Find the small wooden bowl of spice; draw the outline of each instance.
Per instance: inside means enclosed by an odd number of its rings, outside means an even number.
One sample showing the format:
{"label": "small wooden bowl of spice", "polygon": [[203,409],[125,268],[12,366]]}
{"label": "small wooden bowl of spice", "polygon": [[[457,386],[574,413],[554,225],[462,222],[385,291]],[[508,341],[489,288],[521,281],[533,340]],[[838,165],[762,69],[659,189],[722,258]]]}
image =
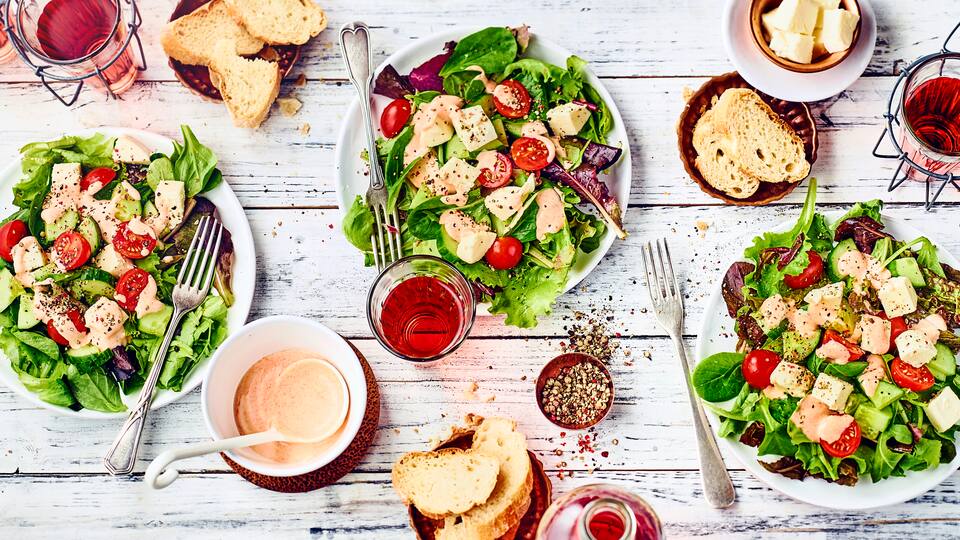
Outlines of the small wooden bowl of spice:
{"label": "small wooden bowl of spice", "polygon": [[600,422],[611,410],[614,397],[614,388],[611,376],[606,366],[594,356],[577,352],[561,354],[546,364],[539,375],[536,386],[536,395],[539,408],[545,417],[554,424],[565,429],[576,430],[589,428]]}

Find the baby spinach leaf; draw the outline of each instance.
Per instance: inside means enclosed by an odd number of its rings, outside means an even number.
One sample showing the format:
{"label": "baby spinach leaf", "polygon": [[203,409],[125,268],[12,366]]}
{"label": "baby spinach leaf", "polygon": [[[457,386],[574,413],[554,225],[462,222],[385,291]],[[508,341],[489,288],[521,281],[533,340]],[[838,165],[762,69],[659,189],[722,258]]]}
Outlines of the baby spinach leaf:
{"label": "baby spinach leaf", "polygon": [[867,362],[856,361],[845,364],[827,364],[823,371],[827,374],[845,379],[851,379],[858,376],[867,368],[868,364]]}
{"label": "baby spinach leaf", "polygon": [[343,233],[349,242],[362,251],[368,251],[372,250],[371,238],[374,224],[374,217],[370,209],[366,204],[361,196],[358,195],[344,218],[342,225]]}
{"label": "baby spinach leaf", "polygon": [[501,72],[517,57],[518,45],[513,33],[506,27],[490,27],[465,37],[458,42],[452,54],[440,71],[440,76],[445,77],[453,73],[463,71],[472,66],[479,66],[489,75]]}
{"label": "baby spinach leaf", "polygon": [[74,395],[79,403],[85,408],[102,412],[121,412],[127,409],[121,399],[119,387],[116,381],[101,369],[97,369],[84,374],[79,373],[76,367],[70,366],[67,371],[67,378]]}
{"label": "baby spinach leaf", "polygon": [[215,175],[217,159],[212,150],[200,143],[190,128],[182,124],[181,129],[184,140],[182,145],[174,141],[174,152],[171,157],[175,179],[185,182],[185,193],[187,197],[192,197],[206,190],[210,184],[219,183],[218,176]]}
{"label": "baby spinach leaf", "polygon": [[708,357],[697,364],[692,376],[694,386],[700,397],[709,402],[722,402],[736,397],[743,387],[745,380],[741,370],[744,354],[740,353],[722,352]]}

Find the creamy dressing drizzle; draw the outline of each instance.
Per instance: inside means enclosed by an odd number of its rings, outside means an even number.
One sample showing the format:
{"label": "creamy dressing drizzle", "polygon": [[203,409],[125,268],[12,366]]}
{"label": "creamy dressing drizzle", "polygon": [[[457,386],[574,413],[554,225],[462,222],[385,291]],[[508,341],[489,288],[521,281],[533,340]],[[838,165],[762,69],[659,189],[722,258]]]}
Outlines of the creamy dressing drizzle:
{"label": "creamy dressing drizzle", "polygon": [[430,102],[419,106],[412,118],[413,129],[414,133],[404,152],[404,166],[410,165],[416,158],[427,154],[430,147],[423,141],[423,136],[426,131],[437,126],[452,134],[453,128],[450,116],[452,112],[461,109],[464,100],[456,96],[446,95],[439,95]]}
{"label": "creamy dressing drizzle", "polygon": [[833,415],[827,405],[811,395],[807,395],[799,403],[797,408],[791,417],[791,421],[802,431],[807,438],[814,442],[824,441],[828,443],[836,442],[854,420],[851,415]]}
{"label": "creamy dressing drizzle", "polygon": [[42,258],[44,258],[42,248],[36,238],[32,236],[27,236],[20,240],[11,250],[15,275],[16,279],[25,286],[32,286],[34,282],[32,271],[44,265],[36,266],[27,263],[28,254],[33,253],[40,253]]}
{"label": "creamy dressing drizzle", "polygon": [[890,271],[881,266],[881,262],[871,256],[856,250],[852,250],[843,254],[838,261],[837,270],[842,275],[854,277],[854,290],[863,293],[865,284],[868,283],[878,291],[891,276]]}
{"label": "creamy dressing drizzle", "polygon": [[548,234],[556,233],[562,229],[565,223],[564,205],[560,195],[554,188],[540,191],[536,197],[536,202],[538,206],[538,211],[536,219],[536,236],[539,241],[543,241]]}

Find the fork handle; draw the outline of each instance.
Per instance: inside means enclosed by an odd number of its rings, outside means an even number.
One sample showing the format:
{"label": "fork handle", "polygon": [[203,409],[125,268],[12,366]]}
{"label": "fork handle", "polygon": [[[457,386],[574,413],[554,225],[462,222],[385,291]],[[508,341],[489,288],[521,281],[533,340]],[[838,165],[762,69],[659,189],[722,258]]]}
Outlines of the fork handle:
{"label": "fork handle", "polygon": [[370,167],[370,189],[382,189],[384,185],[384,176],[377,157],[376,135],[372,118],[371,87],[373,80],[372,49],[368,26],[362,22],[347,23],[342,27],[339,36],[339,41],[349,78],[359,94],[361,115],[365,130]]}
{"label": "fork handle", "polygon": [[133,473],[135,466],[141,439],[157,382],[162,371],[167,352],[182,319],[186,312],[175,308],[163,340],[153,357],[150,371],[142,389],[137,404],[131,411],[104,459],[104,464],[109,473],[114,476]]}
{"label": "fork handle", "polygon": [[730,506],[734,503],[736,496],[733,484],[722,458],[716,441],[699,399],[694,390],[690,374],[689,366],[684,345],[679,335],[671,336],[681,362],[692,412],[698,445],[701,474],[705,497],[709,504],[716,508],[725,508]]}

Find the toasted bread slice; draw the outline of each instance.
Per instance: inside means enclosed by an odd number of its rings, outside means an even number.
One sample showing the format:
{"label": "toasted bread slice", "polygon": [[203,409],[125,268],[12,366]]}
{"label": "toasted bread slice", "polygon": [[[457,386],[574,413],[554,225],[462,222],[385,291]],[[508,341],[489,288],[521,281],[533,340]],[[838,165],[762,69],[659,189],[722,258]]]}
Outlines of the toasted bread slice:
{"label": "toasted bread slice", "polygon": [[462,513],[487,501],[496,485],[500,464],[496,458],[475,452],[452,448],[429,452],[414,452],[404,455],[392,468],[392,485],[406,504],[413,504],[425,516],[436,519]]}
{"label": "toasted bread slice", "polygon": [[437,531],[436,540],[494,540],[505,534],[518,523],[529,507],[533,480],[525,435],[516,431],[516,422],[502,418],[489,418],[483,420],[475,433],[471,450],[476,453],[492,456],[500,462],[500,468],[496,485],[487,501],[459,515],[446,517],[443,528]]}
{"label": "toasted bread slice", "polygon": [[327,27],[327,19],[323,10],[311,0],[224,0],[232,16],[252,34],[266,42],[274,45],[293,44],[302,45]]}
{"label": "toasted bread slice", "polygon": [[714,123],[715,110],[708,110],[701,117],[694,128],[693,145],[697,152],[695,165],[708,183],[715,188],[726,193],[732,197],[741,199],[749,197],[757,191],[760,183],[758,178],[741,170],[738,165],[733,159],[736,153],[730,140],[716,130]]}
{"label": "toasted bread slice", "polygon": [[212,0],[189,14],[167,24],[161,34],[161,44],[167,55],[184,64],[201,65],[208,66],[212,60],[213,50],[211,46],[211,40],[215,35],[217,39],[225,39],[235,42],[237,54],[244,55],[255,54],[263,48],[264,42],[248,33],[230,14],[223,0]]}
{"label": "toasted bread slice", "polygon": [[260,59],[246,59],[236,54],[234,43],[227,40],[220,40],[215,44],[210,66],[211,80],[220,92],[235,125],[239,127],[254,128],[258,127],[268,115],[271,107],[279,93],[281,77],[279,64]]}
{"label": "toasted bread slice", "polygon": [[791,127],[785,122],[752,90],[739,88],[725,90],[713,109],[714,113],[713,124],[715,129],[726,138],[737,141],[732,148],[735,152],[732,158],[743,171],[765,182],[797,182],[809,175],[810,163],[806,160],[803,141]]}

